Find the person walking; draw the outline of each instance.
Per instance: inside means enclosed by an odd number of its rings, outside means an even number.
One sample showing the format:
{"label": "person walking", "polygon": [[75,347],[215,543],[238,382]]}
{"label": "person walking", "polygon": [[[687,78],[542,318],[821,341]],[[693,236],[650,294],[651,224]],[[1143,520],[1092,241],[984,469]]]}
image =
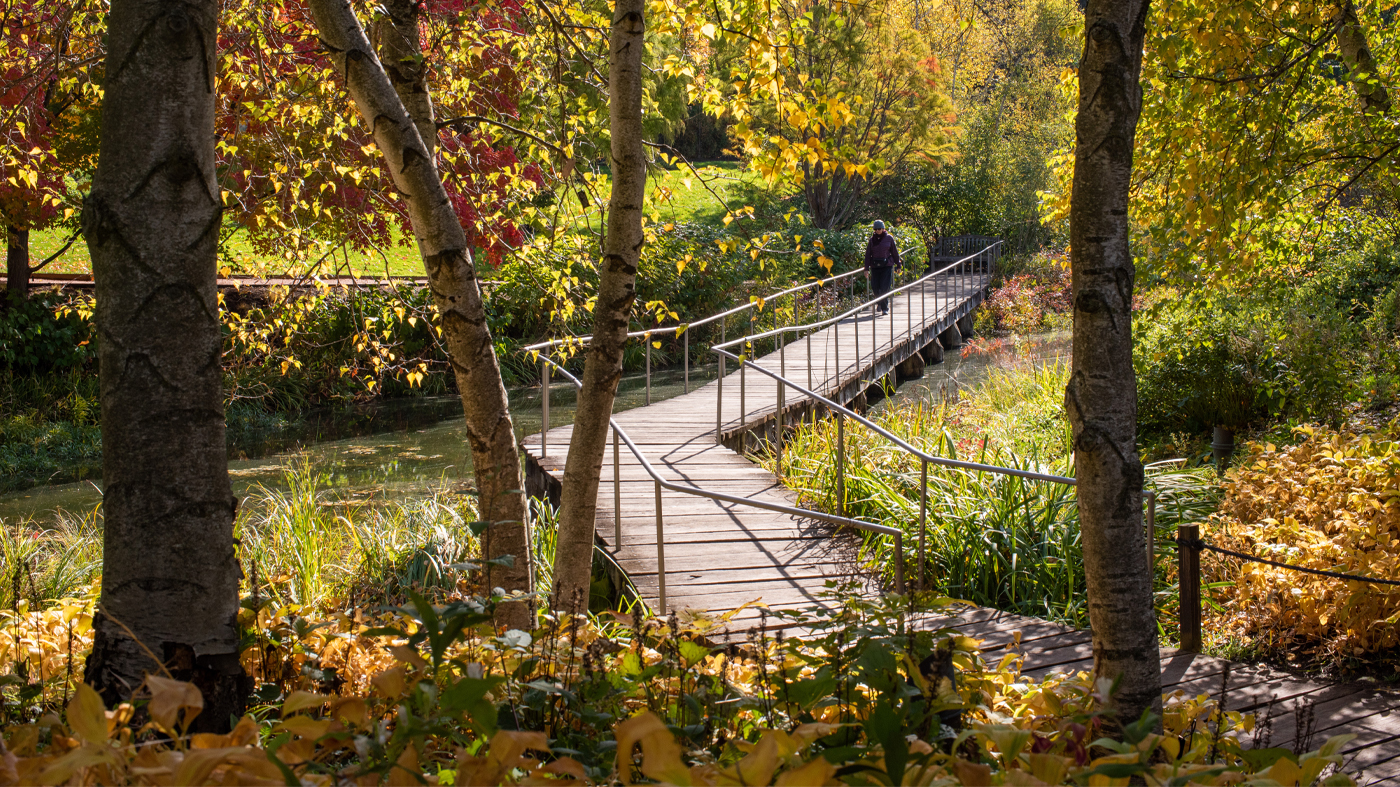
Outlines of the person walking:
{"label": "person walking", "polygon": [[889,299],[883,297],[892,289],[893,273],[896,266],[903,267],[894,237],[888,233],[882,220],[876,220],[873,225],[873,234],[868,243],[865,255],[864,268],[872,290],[876,298],[880,298],[879,307],[881,314],[888,314],[890,306]]}

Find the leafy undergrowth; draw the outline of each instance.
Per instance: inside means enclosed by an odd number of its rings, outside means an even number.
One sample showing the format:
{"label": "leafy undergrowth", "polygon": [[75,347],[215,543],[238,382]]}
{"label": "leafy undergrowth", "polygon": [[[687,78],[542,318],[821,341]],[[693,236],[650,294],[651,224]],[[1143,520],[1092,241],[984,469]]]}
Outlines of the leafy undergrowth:
{"label": "leafy undergrowth", "polygon": [[716,621],[700,616],[620,620],[542,617],[541,630],[496,632],[489,622],[493,599],[467,598],[436,608],[417,596],[407,607],[307,620],[294,608],[245,607],[241,621],[252,635],[242,665],[262,683],[258,704],[226,734],[188,732],[204,703],[197,687],[153,674],[129,701],[108,710],[94,691],[77,682],[92,614],[92,597],[4,621],[21,646],[6,698],[42,677],[62,687],[62,713],[13,705],[0,754],[0,784],[608,784],[645,779],[678,785],[919,784],[1146,784],[1353,783],[1340,769],[1340,737],[1309,753],[1250,748],[1253,718],[1220,710],[1209,697],[1169,696],[1162,715],[1119,726],[1111,715],[1110,686],[1082,674],[1035,682],[1021,677],[1017,653],[987,664],[972,641],[950,630],[910,632],[902,599],[878,603],[850,601],[820,614],[772,613],[811,627],[801,640],[764,634],[747,645],[714,649],[701,640]]}
{"label": "leafy undergrowth", "polygon": [[[1295,566],[1384,579],[1400,578],[1400,422],[1366,434],[1310,427],[1298,430],[1304,441],[1294,446],[1252,445],[1250,455],[1228,474],[1221,511],[1208,524],[1206,540],[1235,551]],[[1400,667],[1400,587],[1335,579],[1208,553],[1202,564],[1208,578],[1234,581],[1234,588],[1216,599],[1223,607],[1223,631],[1254,642],[1261,656],[1302,662],[1311,667],[1397,671]]]}

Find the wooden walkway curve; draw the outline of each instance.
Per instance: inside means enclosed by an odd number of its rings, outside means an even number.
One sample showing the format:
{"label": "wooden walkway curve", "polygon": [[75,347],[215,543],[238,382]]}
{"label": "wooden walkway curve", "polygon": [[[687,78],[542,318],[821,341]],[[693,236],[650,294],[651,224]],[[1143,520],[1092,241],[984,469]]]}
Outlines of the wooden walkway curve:
{"label": "wooden walkway curve", "polygon": [[[667,611],[691,609],[725,614],[757,600],[770,608],[808,608],[822,603],[828,580],[866,582],[851,553],[850,539],[833,539],[831,529],[820,522],[661,489]],[[1272,718],[1270,745],[1287,747],[1344,733],[1358,735],[1344,748],[1347,772],[1360,775],[1359,783],[1400,787],[1400,695],[1368,684],[1326,684],[1197,654],[1163,650],[1163,690],[1225,697],[1226,707]],[[773,435],[780,398],[773,379],[751,372],[743,384],[744,413],[739,412],[741,373],[733,372],[683,395],[613,416],[651,463],[668,480],[780,505],[797,506],[796,495],[739,451]],[[983,298],[989,277],[981,275],[971,282],[937,278],[893,299],[891,317],[849,319],[759,358],[756,363],[847,405],[942,336],[952,345],[955,324],[970,328],[970,313]],[[658,609],[657,485],[624,445],[618,457],[620,483],[614,491],[613,450],[604,457],[596,531],[598,540],[653,609]],[[1010,647],[1024,654],[1023,671],[1030,676],[1092,668],[1091,634],[1048,622],[986,609],[972,609],[952,617],[923,617],[922,626],[955,626],[981,641],[993,659]],[[572,427],[561,426],[525,439],[531,493],[557,498]],[[740,638],[759,621],[759,609],[748,606],[716,638]],[[782,397],[785,423],[807,412],[807,404],[790,395]]]}

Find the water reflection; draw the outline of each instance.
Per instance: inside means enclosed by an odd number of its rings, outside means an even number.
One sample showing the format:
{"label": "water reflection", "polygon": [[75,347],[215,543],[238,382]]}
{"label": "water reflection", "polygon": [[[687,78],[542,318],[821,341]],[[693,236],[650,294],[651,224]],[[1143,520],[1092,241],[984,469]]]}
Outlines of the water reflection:
{"label": "water reflection", "polygon": [[[294,464],[303,464],[323,476],[339,497],[384,499],[417,495],[439,484],[457,488],[469,484],[472,469],[463,435],[463,421],[456,396],[391,401],[348,411],[319,412],[291,427],[269,431],[256,440],[243,440],[228,464],[235,495],[242,497],[258,486],[284,489],[286,473]],[[1039,363],[1069,356],[1070,333],[1066,331],[1022,339],[980,341],[946,354],[944,363],[926,367],[924,377],[901,385],[891,397],[875,405],[876,409],[901,403],[954,397],[983,378],[991,368],[1024,362]],[[52,521],[55,510],[87,511],[100,504],[100,482],[80,481],[0,495],[0,522],[33,518],[40,526]],[[537,386],[510,391],[515,430],[520,437],[541,431],[541,394]],[[572,421],[576,397],[571,384],[558,382],[551,388],[551,426],[562,426]],[[616,410],[621,411],[645,405],[645,375],[630,374],[620,384]],[[683,372],[669,369],[652,374],[652,401],[660,401],[683,393]],[[715,365],[691,369],[691,387],[715,379]]]}
{"label": "water reflection", "polygon": [[[325,478],[326,485],[335,488],[337,496],[378,499],[413,496],[437,485],[460,487],[469,484],[473,471],[464,438],[460,404],[456,396],[397,400],[344,411],[314,414],[309,420],[281,430],[270,430],[258,441],[242,441],[228,462],[234,494],[242,498],[258,486],[285,489],[286,473],[293,465],[304,464]],[[100,479],[32,488],[0,496],[0,522],[33,518],[38,525],[50,524],[57,510],[88,511],[100,504]],[[509,391],[514,425],[519,438],[541,431],[541,394],[538,386]],[[576,398],[572,385],[558,381],[551,388],[550,425],[566,425],[572,421]],[[617,406],[619,412],[646,404],[645,375],[630,374],[620,382]],[[657,401],[682,394],[685,380],[680,369],[652,373],[652,401]],[[691,367],[691,388],[715,378],[716,366]]]}

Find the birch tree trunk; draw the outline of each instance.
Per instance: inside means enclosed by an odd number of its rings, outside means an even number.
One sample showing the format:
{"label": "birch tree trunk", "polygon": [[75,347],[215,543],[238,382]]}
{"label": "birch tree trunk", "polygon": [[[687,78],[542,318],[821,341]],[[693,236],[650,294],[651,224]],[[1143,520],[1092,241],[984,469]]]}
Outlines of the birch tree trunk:
{"label": "birch tree trunk", "polygon": [[[514,556],[514,566],[490,566],[488,586],[527,592],[532,589],[530,545],[523,477],[505,391],[487,322],[474,263],[463,230],[422,139],[346,0],[307,0],[322,39],[364,121],[373,128],[375,138],[399,191],[403,194],[441,322],[444,342],[460,390],[483,520],[491,523],[483,536],[488,557]],[[514,601],[497,609],[497,623],[514,628],[531,629],[533,620],[528,604]]]}
{"label": "birch tree trunk", "polygon": [[600,471],[617,387],[621,377],[623,352],[630,316],[636,295],[635,282],[643,238],[642,213],[646,177],[642,131],[643,56],[645,47],[645,0],[616,0],[610,39],[610,129],[613,182],[592,338],[587,354],[562,487],[552,603],[555,609],[586,612],[592,559]]}
{"label": "birch tree trunk", "polygon": [[98,167],[82,216],[96,283],[95,321],[99,334],[103,460],[104,561],[101,596],[85,678],[111,703],[129,700],[146,675],[162,670],[153,653],[175,677],[196,683],[206,703],[195,727],[214,730],[241,714],[248,683],[239,664],[237,618],[240,569],[232,541],[236,505],[228,477],[220,364],[221,337],[216,290],[216,255],[221,203],[215,175],[214,96],[218,6],[217,0],[187,0],[179,5],[149,0],[115,0],[111,5]]}
{"label": "birch tree trunk", "polygon": [[1383,83],[1367,41],[1365,28],[1361,25],[1352,0],[1344,0],[1339,6],[1337,40],[1344,61],[1350,70],[1354,72],[1352,84],[1364,111],[1384,113],[1389,111],[1391,103],[1388,91]]}
{"label": "birch tree trunk", "polygon": [[1117,702],[1119,724],[1135,721],[1145,708],[1160,708],[1160,664],[1152,595],[1152,575],[1146,560],[1142,510],[1143,467],[1136,448],[1136,385],[1132,359],[1131,311],[1135,271],[1129,244],[1128,199],[1135,132],[1141,106],[1140,71],[1148,4],[1146,0],[1089,0],[1085,18],[1086,42],[1078,73],[1079,97],[1070,227],[1074,320],[1072,374],[1064,398],[1073,433],[1078,498],[1096,676],[1120,681]]}
{"label": "birch tree trunk", "polygon": [[422,8],[419,0],[387,0],[383,6],[387,14],[377,25],[376,33],[380,60],[390,81],[416,128],[430,160],[435,163],[437,135],[433,104],[427,81],[427,63],[423,56],[419,19]]}

